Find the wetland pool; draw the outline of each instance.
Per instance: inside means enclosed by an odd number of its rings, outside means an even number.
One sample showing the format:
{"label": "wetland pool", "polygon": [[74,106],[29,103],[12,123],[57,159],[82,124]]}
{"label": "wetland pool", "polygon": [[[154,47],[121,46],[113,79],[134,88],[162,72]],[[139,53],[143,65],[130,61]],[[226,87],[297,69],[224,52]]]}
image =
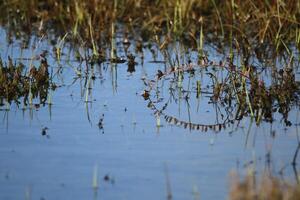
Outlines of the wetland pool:
{"label": "wetland pool", "polygon": [[[291,164],[298,146],[299,107],[292,107],[288,117],[292,122],[292,126],[286,126],[278,113],[274,115],[273,123],[263,121],[258,125],[248,116],[238,121],[229,122],[225,127],[218,131],[209,126],[205,129],[196,124],[217,124],[226,118],[227,109],[211,103],[210,92],[212,82],[207,73],[196,70],[194,74],[184,73],[179,87],[172,75],[157,79],[157,70],[166,71],[167,66],[165,58],[160,52],[155,58],[149,49],[144,50],[143,60],[137,55],[135,61],[135,71],[128,70],[128,62],[114,64],[107,61],[93,67],[93,79],[84,70],[87,64],[78,62],[72,57],[68,58],[68,46],[64,47],[61,62],[57,64],[47,40],[43,41],[35,50],[27,49],[21,51],[17,42],[7,45],[5,32],[1,29],[0,54],[4,63],[9,55],[14,62],[22,61],[26,66],[30,65],[32,56],[45,50],[49,51],[47,59],[52,80],[58,87],[51,92],[52,104],[39,105],[38,99],[33,99],[34,107],[11,104],[8,110],[3,107],[0,112],[0,199],[6,200],[21,199],[167,199],[170,192],[173,199],[226,199],[228,195],[231,170],[243,175],[250,169],[254,169],[258,174],[269,172],[295,183],[299,166],[293,168]],[[145,90],[149,91],[149,85],[145,84],[145,79],[159,82],[149,92],[150,100],[141,95]],[[201,81],[202,90],[208,89],[200,97],[196,98],[197,81]],[[167,106],[163,114],[151,109],[150,101],[158,107]],[[208,53],[211,60],[221,60],[220,56],[212,50]],[[117,54],[127,59],[121,45]],[[193,51],[188,58],[182,58],[194,62]],[[82,76],[76,75],[77,69],[82,69]],[[218,77],[226,76],[226,72],[221,72]],[[299,68],[295,79],[299,82]],[[170,51],[172,55],[179,46]],[[178,92],[178,88],[189,88]],[[34,41],[28,46],[33,46]]]}

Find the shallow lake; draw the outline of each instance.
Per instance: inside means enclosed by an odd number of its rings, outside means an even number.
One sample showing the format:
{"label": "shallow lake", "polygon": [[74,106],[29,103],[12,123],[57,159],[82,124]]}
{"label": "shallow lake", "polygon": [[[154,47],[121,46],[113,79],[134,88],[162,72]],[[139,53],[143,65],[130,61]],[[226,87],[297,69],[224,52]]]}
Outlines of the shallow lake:
{"label": "shallow lake", "polygon": [[[291,164],[298,145],[299,111],[295,106],[289,113],[289,118],[292,122],[292,126],[286,127],[279,114],[274,113],[275,119],[273,123],[263,122],[258,125],[249,117],[228,124],[219,131],[203,127],[198,128],[196,124],[216,124],[224,122],[224,109],[210,102],[209,93],[211,81],[207,73],[196,71],[194,75],[184,74],[181,87],[195,91],[197,81],[201,81],[202,88],[209,90],[196,99],[196,92],[183,91],[179,93],[171,75],[160,80],[156,78],[157,70],[165,71],[166,61],[162,53],[156,52],[157,56],[153,57],[151,50],[145,48],[143,61],[138,54],[135,59],[135,71],[128,70],[128,62],[114,64],[108,61],[93,67],[93,79],[83,72],[86,64],[75,61],[67,56],[70,47],[64,46],[62,61],[58,64],[52,55],[52,50],[46,39],[35,50],[29,49],[21,50],[18,42],[7,44],[5,32],[1,29],[0,54],[5,63],[9,55],[16,62],[22,61],[26,66],[30,65],[32,56],[45,50],[49,51],[48,61],[50,74],[53,74],[53,81],[58,87],[51,93],[52,105],[38,106],[31,108],[11,103],[9,111],[4,108],[0,111],[0,199],[162,199],[166,199],[169,191],[174,199],[226,199],[229,192],[230,172],[235,171],[242,175],[252,168],[259,174],[269,172],[295,183],[298,167],[293,168]],[[150,100],[140,95],[150,87],[144,84],[145,80],[156,80],[155,88],[149,92]],[[167,106],[162,115],[149,106],[151,100],[158,107]],[[213,49],[207,48],[211,60],[223,59]],[[117,55],[127,58],[121,44]],[[77,76],[75,71],[82,67],[82,76]],[[173,55],[179,47],[175,45],[170,51]],[[192,51],[189,58],[181,58],[194,62]],[[98,182],[98,189],[93,189],[94,182]],[[299,69],[296,78],[299,82]],[[173,94],[169,88],[175,88]],[[34,98],[34,103],[38,104],[38,100]],[[190,98],[185,98],[188,92]],[[31,46],[36,43],[32,40]],[[195,124],[193,129],[191,124]]]}

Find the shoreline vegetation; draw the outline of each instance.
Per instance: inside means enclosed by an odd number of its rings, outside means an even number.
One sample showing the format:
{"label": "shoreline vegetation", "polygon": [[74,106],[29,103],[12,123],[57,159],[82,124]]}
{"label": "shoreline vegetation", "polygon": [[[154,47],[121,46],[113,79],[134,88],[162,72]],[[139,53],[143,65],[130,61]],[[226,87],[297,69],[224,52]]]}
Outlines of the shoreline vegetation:
{"label": "shoreline vegetation", "polygon": [[100,56],[106,45],[111,45],[116,33],[121,31],[123,41],[128,42],[132,40],[157,43],[161,49],[167,48],[168,44],[178,40],[191,48],[199,51],[199,55],[203,53],[203,42],[214,44],[221,49],[225,47],[230,49],[230,57],[235,50],[246,56],[255,54],[259,58],[267,53],[277,55],[283,53],[292,54],[294,49],[300,49],[300,2],[293,0],[284,1],[280,0],[255,1],[251,0],[242,1],[236,0],[227,1],[211,0],[173,0],[169,1],[165,0],[146,1],[138,0],[111,1],[99,0],[89,0],[85,1],[75,0],[65,0],[61,1],[53,0],[47,0],[43,1],[33,0],[24,1],[20,0],[11,1],[3,0],[0,6],[2,12],[0,16],[0,25],[7,30],[10,40],[12,35],[27,40],[29,35],[34,34],[40,36],[52,34],[57,37],[64,38],[68,41],[92,49],[94,56]]}

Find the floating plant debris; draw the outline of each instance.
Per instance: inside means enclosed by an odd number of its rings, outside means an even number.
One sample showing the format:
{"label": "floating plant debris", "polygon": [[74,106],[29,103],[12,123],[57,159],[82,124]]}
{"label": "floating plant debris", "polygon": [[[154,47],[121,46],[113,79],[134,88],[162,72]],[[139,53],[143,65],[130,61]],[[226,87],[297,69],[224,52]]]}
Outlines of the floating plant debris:
{"label": "floating plant debris", "polygon": [[142,95],[146,101],[147,100],[148,100],[150,95],[148,90],[144,90],[142,94]]}
{"label": "floating plant debris", "polygon": [[102,114],[99,120],[98,125],[99,130],[102,130],[102,134],[104,134],[104,121],[103,123],[104,119],[104,114]]}
{"label": "floating plant debris", "polygon": [[128,65],[127,72],[131,73],[135,72],[135,66],[137,63],[135,61],[135,56],[134,56],[131,54],[130,54],[126,57],[128,57]]}
{"label": "floating plant debris", "polygon": [[49,138],[51,137],[49,136],[48,133],[49,128],[47,127],[43,127],[41,133],[41,135],[46,137]]}

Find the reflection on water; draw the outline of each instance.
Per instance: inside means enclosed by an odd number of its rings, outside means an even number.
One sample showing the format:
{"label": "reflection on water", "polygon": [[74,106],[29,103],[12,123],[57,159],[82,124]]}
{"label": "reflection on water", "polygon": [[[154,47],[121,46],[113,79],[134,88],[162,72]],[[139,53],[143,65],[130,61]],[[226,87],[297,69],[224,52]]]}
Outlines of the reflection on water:
{"label": "reflection on water", "polygon": [[[167,122],[176,125],[191,129],[204,131],[211,130],[219,132],[231,124],[238,123],[245,117],[248,117],[255,121],[258,126],[262,121],[272,123],[276,120],[280,120],[284,122],[286,126],[291,126],[292,122],[289,119],[289,112],[294,109],[299,109],[300,83],[293,69],[289,66],[283,66],[283,69],[272,69],[272,73],[267,69],[252,65],[248,66],[237,66],[230,62],[221,62],[210,61],[206,58],[199,64],[194,64],[190,63],[186,65],[176,66],[171,66],[169,70],[163,72],[159,70],[153,79],[143,81],[147,88],[144,92],[143,97],[149,101],[148,107],[152,109],[156,115],[163,116]],[[208,120],[206,116],[201,124],[201,115],[210,116],[209,112],[215,113],[215,119]],[[196,114],[191,113],[191,110],[196,110]],[[273,80],[268,85],[269,79]],[[277,116],[281,114],[281,119]],[[192,122],[192,118],[197,122]]]}
{"label": "reflection on water", "polygon": [[[30,49],[20,49],[11,45],[9,53],[1,52],[3,62],[8,66],[1,68],[3,72],[7,73],[10,81],[3,81],[8,85],[17,83],[21,89],[26,83],[31,90],[32,103],[29,98],[30,90],[20,92],[1,85],[2,102],[5,109],[1,111],[0,136],[0,153],[3,160],[0,164],[0,199],[18,199],[29,193],[32,198],[57,199],[121,199],[140,199],[141,196],[149,199],[168,198],[186,199],[198,196],[204,199],[223,199],[227,193],[227,175],[232,168],[242,175],[249,167],[258,173],[267,172],[292,180],[298,180],[297,164],[299,147],[298,129],[299,125],[299,77],[295,61],[292,72],[284,64],[275,69],[267,69],[253,61],[252,65],[243,66],[237,58],[233,64],[211,49],[208,58],[199,61],[193,52],[175,44],[166,51],[160,51],[158,47],[142,48],[143,53],[135,53],[135,47],[127,44],[124,51],[123,43],[116,47],[119,60],[105,60],[94,62],[90,52],[78,49],[79,56],[68,46],[62,49],[60,61],[54,52],[48,51],[47,55],[36,60],[36,56],[51,48],[47,40],[40,42],[34,52]],[[20,99],[26,99],[23,104],[36,105],[23,110],[18,107]],[[22,60],[22,71],[14,64]],[[4,96],[7,91],[16,92],[16,95]],[[50,92],[52,103],[47,103]]]}

